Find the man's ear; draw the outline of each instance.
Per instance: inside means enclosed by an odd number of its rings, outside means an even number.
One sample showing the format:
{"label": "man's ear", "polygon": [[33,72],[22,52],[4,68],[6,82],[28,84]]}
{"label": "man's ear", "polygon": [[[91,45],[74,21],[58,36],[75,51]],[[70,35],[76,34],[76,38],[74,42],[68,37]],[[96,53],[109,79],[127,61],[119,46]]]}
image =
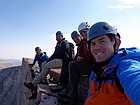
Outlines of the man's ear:
{"label": "man's ear", "polygon": [[115,50],[118,51],[119,49],[119,45],[120,47],[121,42],[120,38],[117,37],[116,39],[116,43]]}

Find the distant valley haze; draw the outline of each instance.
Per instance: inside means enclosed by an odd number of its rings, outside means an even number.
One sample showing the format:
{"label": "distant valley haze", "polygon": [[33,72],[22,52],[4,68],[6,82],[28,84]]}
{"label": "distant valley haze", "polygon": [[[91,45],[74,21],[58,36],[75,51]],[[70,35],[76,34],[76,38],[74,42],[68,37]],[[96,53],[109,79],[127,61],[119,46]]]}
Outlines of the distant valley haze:
{"label": "distant valley haze", "polygon": [[0,57],[0,69],[11,67],[16,66],[20,66],[22,63],[22,61],[17,59],[1,59]]}

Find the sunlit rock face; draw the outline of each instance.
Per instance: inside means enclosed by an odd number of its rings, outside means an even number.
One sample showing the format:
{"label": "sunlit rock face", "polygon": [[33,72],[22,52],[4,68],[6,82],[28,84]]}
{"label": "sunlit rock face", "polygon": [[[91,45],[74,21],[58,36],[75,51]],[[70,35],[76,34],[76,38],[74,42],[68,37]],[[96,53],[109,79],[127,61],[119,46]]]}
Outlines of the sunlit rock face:
{"label": "sunlit rock face", "polygon": [[20,62],[16,62],[14,59],[14,62],[6,60],[0,60],[0,105],[29,105],[29,100],[27,99],[28,97],[26,95],[30,94],[30,91],[26,89],[23,85],[23,82],[26,80],[24,79],[29,80],[31,76],[30,77],[29,66],[26,64],[29,62],[25,61],[27,59],[23,59],[22,63]]}
{"label": "sunlit rock face", "polygon": [[[31,64],[33,61],[33,59],[27,58],[23,58],[22,61],[22,63],[16,64],[13,63],[15,62],[0,61],[0,97],[0,105],[57,105],[58,103],[57,98],[55,97],[50,96],[43,92],[50,92],[50,86],[46,85],[38,85],[38,94],[37,99],[33,100],[29,100],[29,98],[31,95],[31,90],[26,88],[23,84],[25,82],[31,82],[33,78],[32,77],[31,70],[32,68],[28,65]],[[79,98],[82,102],[85,101],[86,97],[87,97],[88,83],[88,79],[90,79],[86,76],[83,76],[80,80],[79,82],[78,89]]]}

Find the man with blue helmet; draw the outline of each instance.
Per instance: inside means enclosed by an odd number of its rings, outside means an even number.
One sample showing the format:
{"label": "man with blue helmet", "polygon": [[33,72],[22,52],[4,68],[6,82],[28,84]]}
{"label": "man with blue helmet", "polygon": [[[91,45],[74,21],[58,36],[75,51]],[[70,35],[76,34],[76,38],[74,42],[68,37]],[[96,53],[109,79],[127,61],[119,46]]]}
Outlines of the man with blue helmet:
{"label": "man with blue helmet", "polygon": [[67,94],[67,89],[69,81],[69,72],[68,68],[69,70],[68,66],[69,62],[74,61],[72,60],[76,60],[77,57],[79,52],[80,52],[79,49],[80,51],[79,47],[82,43],[82,38],[80,34],[76,31],[73,31],[71,34],[71,38],[72,38],[76,45],[77,47],[78,45],[77,50],[78,54],[77,52],[74,58],[75,59],[70,59],[64,60],[63,64],[64,63],[67,63],[61,66],[64,68],[62,68],[60,76],[60,86],[56,86],[58,87],[54,89],[52,87],[51,91],[54,92],[58,92],[58,95],[61,95],[61,92],[63,94]]}
{"label": "man with blue helmet", "polygon": [[120,36],[115,27],[106,22],[98,22],[91,26],[91,27],[88,33],[88,37],[87,39],[90,51],[92,54],[93,59],[95,59],[95,64],[93,64],[93,67],[92,72],[90,78],[90,87],[89,92],[85,105],[135,105],[140,105],[139,97],[140,97],[140,68],[140,49],[134,48],[125,48],[119,49],[119,47],[121,43]]}

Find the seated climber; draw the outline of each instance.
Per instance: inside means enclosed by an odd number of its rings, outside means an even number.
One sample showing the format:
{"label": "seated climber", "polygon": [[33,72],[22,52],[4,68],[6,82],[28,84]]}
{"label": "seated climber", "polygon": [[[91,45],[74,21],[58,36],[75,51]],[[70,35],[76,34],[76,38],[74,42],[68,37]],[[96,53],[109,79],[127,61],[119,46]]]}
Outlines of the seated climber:
{"label": "seated climber", "polygon": [[39,71],[37,72],[41,72],[42,70],[42,63],[48,60],[49,58],[46,53],[47,52],[43,52],[40,47],[36,47],[35,50],[36,54],[34,58],[33,64],[29,64],[33,67],[36,63],[36,61],[39,67]]}
{"label": "seated climber", "polygon": [[32,82],[28,83],[25,82],[24,85],[28,88],[32,90],[38,89],[37,88],[37,83],[38,85],[41,81],[45,83],[46,83],[46,75],[50,72],[48,71],[52,68],[56,68],[60,67],[58,68],[62,67],[63,60],[67,58],[68,58],[69,50],[70,50],[69,47],[69,42],[63,38],[63,35],[61,31],[57,31],[56,34],[56,38],[57,42],[54,53],[52,55],[47,61],[45,65],[44,66],[43,68],[42,66],[42,71],[34,78]]}
{"label": "seated climber", "polygon": [[80,53],[80,50],[82,46],[81,47],[82,43],[82,39],[83,39],[81,35],[76,31],[74,31],[71,33],[71,37],[75,43],[78,49],[77,50],[76,56],[72,59],[65,59],[63,63],[61,72],[60,77],[60,84],[56,87],[58,88],[51,88],[51,90],[54,94],[55,93],[59,92],[58,94],[58,96],[60,92],[61,95],[61,90],[69,88],[68,87],[69,79],[68,81],[69,77],[69,73],[68,66],[69,62],[74,61],[72,60],[78,61],[76,60]]}
{"label": "seated climber", "polygon": [[[68,79],[69,76],[68,65],[70,61],[73,61],[74,57],[74,56],[71,58],[63,59],[63,62],[60,75],[59,80],[56,87],[52,87],[50,90],[54,93],[58,92],[66,88],[67,88],[69,81],[68,83],[69,79],[68,81],[69,77]],[[72,49],[74,49],[74,46],[73,44],[69,46],[73,47]],[[72,51],[71,54],[73,52],[73,55],[75,55],[75,51]]]}
{"label": "seated climber", "polygon": [[[73,104],[71,105],[77,105],[78,99],[78,86],[79,80],[82,75],[90,75],[91,71],[92,63],[91,54],[88,49],[87,46],[87,33],[89,29],[89,25],[88,22],[83,22],[79,25],[78,30],[80,33],[79,37],[81,35],[83,39],[82,40],[80,43],[79,45],[78,43],[77,53],[74,61],[71,61],[69,64],[69,82],[68,93],[66,94],[59,93],[58,95],[60,96],[58,100],[61,102]],[[76,44],[77,39],[78,38],[74,37],[71,38],[75,41]],[[76,32],[75,31],[75,35],[76,37],[76,33],[78,37],[78,32],[77,32]]]}

